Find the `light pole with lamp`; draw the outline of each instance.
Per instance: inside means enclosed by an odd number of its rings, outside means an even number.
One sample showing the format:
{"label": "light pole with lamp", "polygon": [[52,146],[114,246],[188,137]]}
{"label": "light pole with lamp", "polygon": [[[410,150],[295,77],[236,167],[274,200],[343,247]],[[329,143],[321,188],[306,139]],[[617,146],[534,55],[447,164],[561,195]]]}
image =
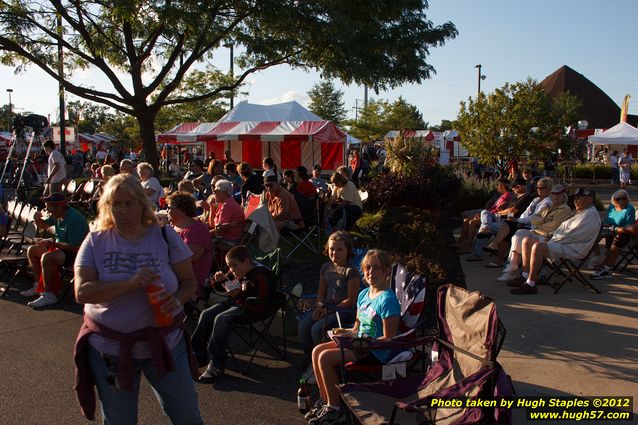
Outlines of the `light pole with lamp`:
{"label": "light pole with lamp", "polygon": [[11,120],[12,114],[12,102],[11,95],[13,91],[14,90],[10,88],[6,90],[9,96],[9,100],[8,119],[7,124],[9,133],[10,132],[12,132],[12,124]]}
{"label": "light pole with lamp", "polygon": [[481,80],[485,80],[486,78],[486,76],[481,73],[482,66],[483,65],[479,64],[474,67],[478,69],[478,76],[477,74],[478,79],[478,83],[477,100],[480,95],[481,93]]}
{"label": "light pole with lamp", "polygon": [[[223,46],[229,48],[230,60],[230,64],[229,71],[231,79],[234,79],[234,43],[230,42],[226,44]],[[230,98],[230,109],[232,110],[234,107],[234,91],[231,91]]]}

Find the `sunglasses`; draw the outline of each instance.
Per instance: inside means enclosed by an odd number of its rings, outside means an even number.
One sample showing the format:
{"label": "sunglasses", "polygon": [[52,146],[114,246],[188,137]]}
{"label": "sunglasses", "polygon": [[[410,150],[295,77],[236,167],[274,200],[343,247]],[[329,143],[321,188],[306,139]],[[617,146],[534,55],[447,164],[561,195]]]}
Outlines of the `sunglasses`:
{"label": "sunglasses", "polygon": [[627,200],[629,199],[626,197],[618,197],[620,198],[615,198],[616,201],[620,201]]}

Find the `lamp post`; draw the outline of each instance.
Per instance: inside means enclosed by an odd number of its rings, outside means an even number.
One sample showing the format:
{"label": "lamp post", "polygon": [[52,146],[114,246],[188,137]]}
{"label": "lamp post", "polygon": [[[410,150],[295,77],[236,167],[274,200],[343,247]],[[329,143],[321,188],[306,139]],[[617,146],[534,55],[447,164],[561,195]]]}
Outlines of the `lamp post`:
{"label": "lamp post", "polygon": [[11,94],[13,91],[14,90],[10,88],[6,90],[9,96],[9,100],[8,119],[7,123],[8,129],[8,131],[11,132],[12,130],[11,115],[12,117],[12,103]]}
{"label": "lamp post", "polygon": [[481,73],[482,66],[483,65],[479,64],[474,67],[478,69],[478,76],[477,74],[478,79],[478,83],[477,100],[480,95],[481,91],[481,80],[485,80],[486,76]]}

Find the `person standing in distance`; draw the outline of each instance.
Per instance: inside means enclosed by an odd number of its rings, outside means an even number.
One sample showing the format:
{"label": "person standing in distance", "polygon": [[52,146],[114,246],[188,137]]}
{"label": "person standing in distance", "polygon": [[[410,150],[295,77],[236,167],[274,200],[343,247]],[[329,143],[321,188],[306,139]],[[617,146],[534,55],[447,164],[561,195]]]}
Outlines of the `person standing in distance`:
{"label": "person standing in distance", "polygon": [[56,149],[53,141],[49,139],[44,142],[43,147],[48,157],[47,178],[45,182],[45,186],[43,195],[48,196],[54,193],[62,192],[62,184],[66,177],[66,162],[63,155]]}

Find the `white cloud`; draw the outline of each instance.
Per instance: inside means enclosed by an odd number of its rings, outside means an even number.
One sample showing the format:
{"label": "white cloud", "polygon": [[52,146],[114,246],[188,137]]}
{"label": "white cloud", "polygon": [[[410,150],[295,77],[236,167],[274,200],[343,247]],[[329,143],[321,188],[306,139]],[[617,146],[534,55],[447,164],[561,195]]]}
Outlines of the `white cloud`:
{"label": "white cloud", "polygon": [[296,101],[302,105],[307,106],[310,100],[308,95],[304,92],[294,91],[287,91],[280,97],[271,98],[259,101],[260,104],[268,105],[288,102],[292,101]]}

